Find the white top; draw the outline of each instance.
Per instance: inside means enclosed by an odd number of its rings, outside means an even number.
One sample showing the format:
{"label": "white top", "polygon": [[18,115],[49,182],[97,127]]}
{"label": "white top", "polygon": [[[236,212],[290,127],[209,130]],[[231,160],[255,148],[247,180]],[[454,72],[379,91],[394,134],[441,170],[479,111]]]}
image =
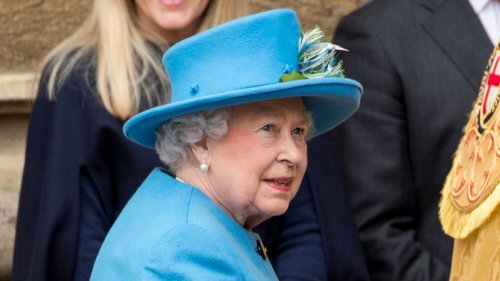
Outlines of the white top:
{"label": "white top", "polygon": [[495,46],[500,39],[500,0],[469,0],[470,3],[475,12],[478,16],[493,45]]}

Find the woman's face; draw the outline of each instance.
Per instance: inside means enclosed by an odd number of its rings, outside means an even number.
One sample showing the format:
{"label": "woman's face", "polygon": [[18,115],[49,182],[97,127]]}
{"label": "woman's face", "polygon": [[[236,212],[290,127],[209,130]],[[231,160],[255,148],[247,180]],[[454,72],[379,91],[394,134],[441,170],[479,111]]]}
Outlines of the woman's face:
{"label": "woman's face", "polygon": [[246,227],[250,228],[271,217],[284,213],[287,209],[290,202],[296,194],[305,172],[307,164],[307,151],[306,136],[311,123],[310,116],[305,110],[301,98],[291,98],[241,105],[233,107],[227,133],[219,140],[208,140],[207,144],[210,166],[207,176],[210,189],[215,200],[241,224]]}
{"label": "woman's face", "polygon": [[199,23],[201,16],[205,10],[210,0],[135,0],[139,16],[139,21],[147,28],[154,32],[167,38],[169,41],[174,43],[194,34]]}

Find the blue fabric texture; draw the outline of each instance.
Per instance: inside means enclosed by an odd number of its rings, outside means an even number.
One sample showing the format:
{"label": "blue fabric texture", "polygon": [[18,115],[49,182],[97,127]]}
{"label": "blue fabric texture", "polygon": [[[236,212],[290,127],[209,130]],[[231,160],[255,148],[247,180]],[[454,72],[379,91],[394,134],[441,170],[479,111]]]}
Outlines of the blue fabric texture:
{"label": "blue fabric texture", "polygon": [[258,101],[291,97],[302,97],[306,108],[312,112],[314,130],[317,135],[334,127],[352,115],[359,106],[362,88],[358,82],[345,78],[327,78],[307,79],[284,82],[279,82],[281,76],[289,71],[298,70],[298,44],[301,33],[300,25],[296,13],[290,9],[277,9],[237,19],[218,26],[179,42],[164,54],[163,61],[172,86],[172,102],[143,112],[130,119],[124,126],[125,135],[132,140],[150,148],[154,147],[156,129],[163,123],[174,117],[202,110]]}
{"label": "blue fabric texture", "polygon": [[159,169],[155,169],[137,191],[125,207],[108,234],[97,257],[91,277],[92,281],[101,280],[111,281],[116,280],[278,280],[268,259],[263,259],[257,251],[257,242],[260,238],[257,234],[245,229],[230,217],[203,193],[196,188],[177,181]]}

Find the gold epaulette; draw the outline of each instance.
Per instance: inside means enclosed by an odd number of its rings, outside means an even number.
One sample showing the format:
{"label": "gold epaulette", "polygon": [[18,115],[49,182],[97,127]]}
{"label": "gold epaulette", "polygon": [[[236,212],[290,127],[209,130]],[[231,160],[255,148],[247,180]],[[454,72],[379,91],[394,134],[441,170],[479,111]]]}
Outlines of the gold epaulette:
{"label": "gold epaulette", "polygon": [[462,239],[466,237],[485,222],[500,204],[500,109],[497,110],[500,100],[500,41],[489,60],[487,69],[482,80],[477,101],[475,103],[468,122],[464,129],[464,133],[454,157],[452,167],[446,179],[442,192],[439,215],[444,231],[453,238]]}

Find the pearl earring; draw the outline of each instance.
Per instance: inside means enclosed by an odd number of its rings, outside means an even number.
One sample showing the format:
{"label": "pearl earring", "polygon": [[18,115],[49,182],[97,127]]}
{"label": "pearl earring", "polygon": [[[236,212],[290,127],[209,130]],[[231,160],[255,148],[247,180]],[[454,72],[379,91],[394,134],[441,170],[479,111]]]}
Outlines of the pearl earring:
{"label": "pearl earring", "polygon": [[199,167],[202,172],[207,172],[209,168],[209,166],[206,162],[202,162],[200,165],[200,167]]}

